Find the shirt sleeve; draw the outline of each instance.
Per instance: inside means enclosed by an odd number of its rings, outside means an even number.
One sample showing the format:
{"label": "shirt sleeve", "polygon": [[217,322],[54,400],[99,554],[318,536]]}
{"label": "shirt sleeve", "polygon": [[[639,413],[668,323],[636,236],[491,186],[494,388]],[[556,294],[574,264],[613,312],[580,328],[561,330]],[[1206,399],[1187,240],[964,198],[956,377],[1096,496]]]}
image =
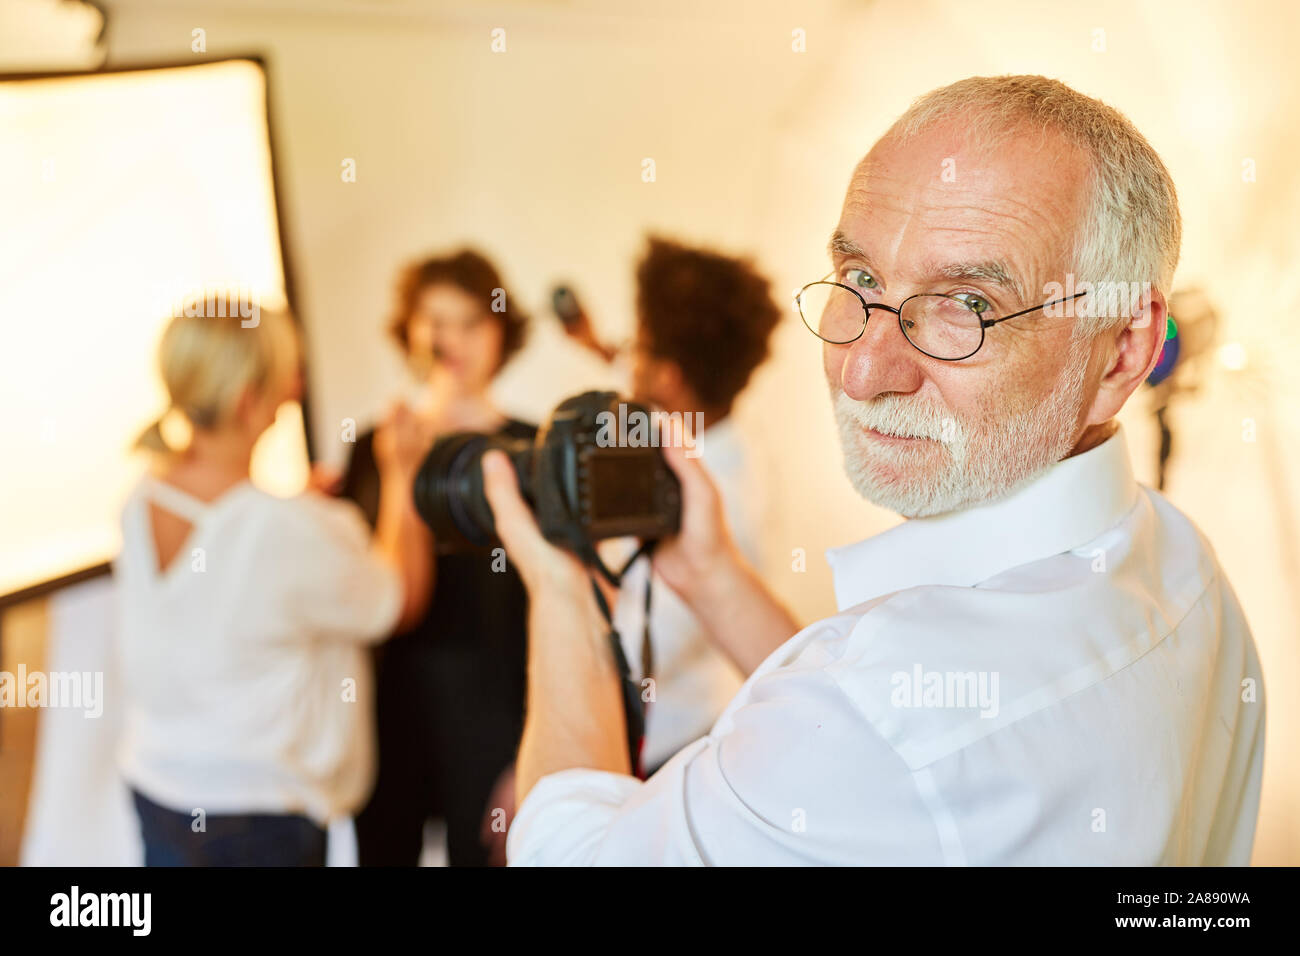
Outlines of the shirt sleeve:
{"label": "shirt sleeve", "polygon": [[710,736],[690,744],[647,781],[605,772],[571,770],[544,777],[525,798],[507,836],[511,865],[940,865],[944,860],[938,833],[912,771],[823,670],[780,668],[754,680],[744,704],[723,714]]}
{"label": "shirt sleeve", "polygon": [[392,631],[400,614],[403,595],[399,575],[372,552],[369,528],[361,511],[354,503],[309,493],[290,500],[282,521],[275,530],[278,540],[274,547],[278,566],[270,571],[288,579],[287,597],[292,617],[316,638],[364,642],[381,640]]}

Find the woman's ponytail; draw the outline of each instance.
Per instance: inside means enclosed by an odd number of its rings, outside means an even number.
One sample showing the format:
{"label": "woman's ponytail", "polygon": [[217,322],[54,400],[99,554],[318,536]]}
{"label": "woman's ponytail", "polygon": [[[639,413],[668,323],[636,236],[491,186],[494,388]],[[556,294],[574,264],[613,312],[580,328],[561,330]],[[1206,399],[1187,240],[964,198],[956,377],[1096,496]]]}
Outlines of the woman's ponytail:
{"label": "woman's ponytail", "polygon": [[166,440],[162,427],[164,419],[160,417],[140,433],[134,444],[135,449],[163,455],[173,454],[173,450]]}

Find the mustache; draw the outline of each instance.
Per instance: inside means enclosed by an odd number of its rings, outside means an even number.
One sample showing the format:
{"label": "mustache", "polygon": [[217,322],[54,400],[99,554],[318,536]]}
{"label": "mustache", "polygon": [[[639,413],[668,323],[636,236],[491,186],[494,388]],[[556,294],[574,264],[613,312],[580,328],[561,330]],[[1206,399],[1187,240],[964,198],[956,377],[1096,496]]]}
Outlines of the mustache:
{"label": "mustache", "polygon": [[913,399],[894,395],[885,395],[867,402],[853,400],[837,388],[834,402],[836,415],[842,422],[849,421],[882,434],[895,437],[927,439],[947,444],[958,444],[965,440],[965,429],[959,419],[948,410]]}

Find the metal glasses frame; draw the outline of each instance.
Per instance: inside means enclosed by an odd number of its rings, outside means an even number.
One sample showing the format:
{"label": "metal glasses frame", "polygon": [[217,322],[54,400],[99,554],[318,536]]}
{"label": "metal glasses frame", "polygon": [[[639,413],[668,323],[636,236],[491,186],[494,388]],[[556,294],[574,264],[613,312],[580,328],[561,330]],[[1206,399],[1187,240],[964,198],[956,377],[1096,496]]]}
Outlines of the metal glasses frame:
{"label": "metal glasses frame", "polygon": [[[1051,300],[1036,306],[994,319],[985,319],[971,309],[979,321],[980,341],[969,353],[956,357],[947,357],[935,355],[927,351],[912,340],[903,323],[902,311],[906,304],[914,299],[925,297],[940,297],[952,299],[969,309],[969,304],[955,296],[938,293],[920,293],[904,299],[897,308],[881,303],[867,303],[858,291],[842,283],[822,279],[805,285],[795,294],[794,303],[806,328],[822,341],[835,345],[848,345],[858,340],[865,332],[872,308],[895,314],[898,318],[899,327],[908,343],[923,354],[940,361],[962,361],[975,355],[982,347],[986,339],[985,330],[997,324],[1076,299],[1086,294],[1086,290],[1067,297]],[[804,313],[802,299],[808,289],[819,285],[836,286],[852,293],[859,301],[863,309],[863,318],[861,328],[853,338],[842,341],[828,340],[816,330]]]}

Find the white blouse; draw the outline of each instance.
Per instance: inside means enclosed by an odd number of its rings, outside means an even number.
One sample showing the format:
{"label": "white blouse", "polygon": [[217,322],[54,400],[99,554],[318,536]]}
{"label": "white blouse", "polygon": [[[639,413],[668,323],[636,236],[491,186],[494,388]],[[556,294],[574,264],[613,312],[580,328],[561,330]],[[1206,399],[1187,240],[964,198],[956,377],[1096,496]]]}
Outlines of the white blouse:
{"label": "white blouse", "polygon": [[[126,716],[119,760],[127,782],[156,802],[186,813],[289,812],[304,814],[323,824],[358,807],[368,794],[374,774],[372,677],[365,644],[387,636],[401,611],[401,586],[396,573],[371,554],[369,529],[356,505],[311,494],[281,500],[243,482],[208,504],[160,481],[145,477],[131,494],[122,514],[123,548],[114,565],[119,598],[119,636]],[[148,510],[150,501],[192,524],[190,536],[166,570],[159,573]]]}

